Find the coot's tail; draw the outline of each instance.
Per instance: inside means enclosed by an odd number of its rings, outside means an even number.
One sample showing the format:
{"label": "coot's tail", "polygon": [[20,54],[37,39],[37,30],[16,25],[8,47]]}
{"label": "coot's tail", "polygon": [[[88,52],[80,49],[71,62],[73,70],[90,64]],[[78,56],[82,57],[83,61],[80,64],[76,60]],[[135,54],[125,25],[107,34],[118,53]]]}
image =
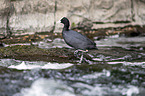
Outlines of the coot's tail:
{"label": "coot's tail", "polygon": [[92,48],[98,50],[98,48],[96,47],[94,48]]}
{"label": "coot's tail", "polygon": [[97,46],[95,49],[98,50]]}
{"label": "coot's tail", "polygon": [[87,48],[89,49],[92,50],[90,49],[94,49],[98,50],[97,46],[91,45]]}

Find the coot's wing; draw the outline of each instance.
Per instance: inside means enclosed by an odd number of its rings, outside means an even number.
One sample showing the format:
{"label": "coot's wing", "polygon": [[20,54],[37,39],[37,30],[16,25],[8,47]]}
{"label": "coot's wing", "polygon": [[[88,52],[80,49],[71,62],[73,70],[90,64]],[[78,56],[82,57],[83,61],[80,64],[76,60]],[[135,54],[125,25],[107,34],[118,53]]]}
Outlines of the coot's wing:
{"label": "coot's wing", "polygon": [[74,38],[78,39],[82,42],[86,42],[88,44],[95,44],[92,40],[83,35],[82,34],[72,30],[71,29],[70,33]]}
{"label": "coot's wing", "polygon": [[64,31],[63,33],[63,37],[66,43],[72,47],[74,47],[76,49],[85,49],[91,45],[94,46],[96,45],[94,42],[85,36],[75,31],[71,30],[67,31]]}

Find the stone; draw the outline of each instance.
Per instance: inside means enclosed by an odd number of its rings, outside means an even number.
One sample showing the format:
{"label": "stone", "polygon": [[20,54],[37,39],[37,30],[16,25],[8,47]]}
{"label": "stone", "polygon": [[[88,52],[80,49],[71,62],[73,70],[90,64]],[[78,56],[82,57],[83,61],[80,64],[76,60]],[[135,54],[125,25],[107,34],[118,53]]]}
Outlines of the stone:
{"label": "stone", "polygon": [[[1,4],[0,9],[0,14],[1,12],[0,19],[0,29],[4,29],[2,30],[1,30],[0,34],[3,34],[3,32],[6,28],[7,20],[8,19],[9,19],[9,26],[14,35],[31,34],[31,33],[47,31],[61,32],[62,28],[61,24],[55,23],[58,21],[63,17],[68,17],[71,22],[71,26],[73,27],[77,27],[81,26],[82,27],[87,25],[90,28],[97,29],[97,28],[118,27],[123,27],[129,25],[141,25],[141,26],[145,24],[145,15],[144,17],[145,11],[145,1],[143,0],[106,0],[72,0],[21,0],[1,0],[0,3]],[[9,14],[9,18],[8,18],[7,17],[8,12]]]}
{"label": "stone", "polygon": [[[54,2],[51,0],[25,0],[23,1],[18,1],[14,2],[15,10],[15,14],[12,15],[10,19],[10,24],[11,28],[13,28],[15,34],[30,33],[46,31],[52,31],[50,30],[53,25],[54,21]],[[18,30],[22,30],[23,31],[18,31]]]}

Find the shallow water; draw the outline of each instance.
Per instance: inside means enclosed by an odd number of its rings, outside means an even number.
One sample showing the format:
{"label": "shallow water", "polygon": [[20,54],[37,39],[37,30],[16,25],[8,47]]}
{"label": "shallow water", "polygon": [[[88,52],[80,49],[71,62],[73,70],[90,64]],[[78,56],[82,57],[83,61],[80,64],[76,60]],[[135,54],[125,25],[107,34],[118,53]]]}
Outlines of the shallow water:
{"label": "shallow water", "polygon": [[[144,41],[145,43],[145,37],[136,37],[132,38],[118,37],[118,35],[114,35],[98,41],[96,40],[97,45],[100,50],[105,49],[116,48],[120,48],[120,50],[127,50],[130,52],[138,51],[138,54],[135,59],[130,53],[126,53],[126,55],[120,55],[116,57],[112,55],[100,54],[91,56],[93,59],[90,64],[73,64],[68,62],[59,64],[55,63],[39,61],[25,61],[10,59],[0,59],[0,96],[144,96],[145,84],[145,46]],[[57,38],[51,43],[47,40],[33,43],[39,46],[37,47],[44,48],[49,48],[60,47],[58,48],[66,47],[71,48],[66,45],[62,39]]]}

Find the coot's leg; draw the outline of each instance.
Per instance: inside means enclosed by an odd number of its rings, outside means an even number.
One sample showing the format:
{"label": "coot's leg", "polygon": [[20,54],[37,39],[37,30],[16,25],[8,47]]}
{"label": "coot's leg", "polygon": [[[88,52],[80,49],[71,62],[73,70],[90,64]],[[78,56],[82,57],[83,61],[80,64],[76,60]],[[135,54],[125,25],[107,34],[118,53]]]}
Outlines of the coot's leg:
{"label": "coot's leg", "polygon": [[74,50],[74,54],[76,54],[80,51],[81,52],[88,52],[88,50],[84,50],[86,51],[79,49],[75,51]]}
{"label": "coot's leg", "polygon": [[74,54],[78,59],[78,52],[88,52],[88,50],[84,51],[84,50],[79,49],[75,51],[74,50]]}
{"label": "coot's leg", "polygon": [[[84,51],[85,50],[81,50],[79,49],[75,51],[74,54],[75,56],[80,59],[79,63],[81,63],[83,60],[83,54],[84,52],[88,52],[88,50]],[[80,58],[79,58],[78,53],[78,52],[82,52],[82,54]]]}
{"label": "coot's leg", "polygon": [[78,54],[79,50],[75,50],[77,51],[74,51],[74,54],[77,58],[78,56]]}
{"label": "coot's leg", "polygon": [[83,59],[83,50],[82,53],[79,63],[82,63]]}

